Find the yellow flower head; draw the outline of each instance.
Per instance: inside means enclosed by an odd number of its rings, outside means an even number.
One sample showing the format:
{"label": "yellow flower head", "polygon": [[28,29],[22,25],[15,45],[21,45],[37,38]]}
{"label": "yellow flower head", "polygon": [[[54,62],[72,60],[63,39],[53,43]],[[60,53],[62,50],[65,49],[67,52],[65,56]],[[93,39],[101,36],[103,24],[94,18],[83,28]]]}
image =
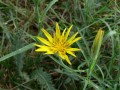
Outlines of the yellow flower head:
{"label": "yellow flower head", "polygon": [[42,29],[42,31],[46,37],[48,39],[43,38],[39,36],[36,38],[43,43],[43,45],[35,44],[35,46],[40,47],[34,51],[39,52],[45,52],[45,54],[53,54],[57,53],[63,60],[66,60],[71,66],[71,63],[67,55],[68,54],[72,55],[72,56],[76,57],[76,54],[75,56],[74,51],[78,51],[81,49],[76,48],[72,48],[70,47],[73,43],[78,41],[81,37],[79,37],[75,38],[78,33],[79,32],[77,32],[68,39],[68,37],[73,25],[72,24],[66,32],[66,29],[63,29],[65,30],[61,33],[58,23],[56,23],[56,33],[52,36],[44,29]]}

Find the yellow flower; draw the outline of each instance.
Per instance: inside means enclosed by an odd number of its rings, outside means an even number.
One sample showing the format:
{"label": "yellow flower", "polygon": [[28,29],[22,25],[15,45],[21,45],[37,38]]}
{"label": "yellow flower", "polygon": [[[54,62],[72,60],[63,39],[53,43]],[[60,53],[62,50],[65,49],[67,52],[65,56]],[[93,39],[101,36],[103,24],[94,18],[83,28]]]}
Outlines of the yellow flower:
{"label": "yellow flower", "polygon": [[45,54],[53,54],[57,53],[63,60],[66,60],[71,66],[71,63],[67,55],[68,54],[72,55],[72,56],[76,57],[76,54],[75,56],[74,51],[78,51],[81,49],[75,48],[71,48],[70,46],[74,43],[78,41],[81,37],[79,37],[75,38],[78,33],[79,32],[77,32],[68,39],[68,37],[73,25],[72,24],[66,32],[66,29],[63,29],[65,30],[61,33],[58,23],[56,23],[56,33],[52,36],[44,29],[42,29],[42,33],[43,32],[47,39],[43,38],[39,36],[36,38],[43,43],[43,45],[35,44],[35,46],[40,47],[34,51],[39,52],[45,52]]}

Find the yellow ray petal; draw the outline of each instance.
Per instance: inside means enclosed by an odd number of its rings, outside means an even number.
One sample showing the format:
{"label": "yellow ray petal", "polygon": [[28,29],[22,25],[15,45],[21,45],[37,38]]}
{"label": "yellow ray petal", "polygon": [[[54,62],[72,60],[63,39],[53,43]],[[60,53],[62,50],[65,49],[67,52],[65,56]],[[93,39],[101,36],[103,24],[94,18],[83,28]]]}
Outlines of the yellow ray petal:
{"label": "yellow ray petal", "polygon": [[71,65],[72,65],[72,64],[69,59],[67,55],[64,56],[66,61]]}
{"label": "yellow ray petal", "polygon": [[50,42],[52,42],[52,38],[53,39],[51,35],[43,28],[42,29],[42,30],[45,35]]}
{"label": "yellow ray petal", "polygon": [[67,40],[69,34],[73,26],[72,24],[67,31],[65,35],[65,39]]}
{"label": "yellow ray petal", "polygon": [[72,36],[67,42],[68,43],[72,42],[73,38],[74,40],[75,38],[78,33],[78,32],[73,35]]}
{"label": "yellow ray petal", "polygon": [[65,53],[58,52],[59,56],[64,60],[66,60],[71,66],[71,63],[68,57]]}
{"label": "yellow ray petal", "polygon": [[50,48],[46,46],[42,46],[34,51],[38,52],[42,52],[50,50],[48,49]]}
{"label": "yellow ray petal", "polygon": [[76,42],[82,38],[80,37],[75,38],[73,41],[72,40],[69,44],[68,42],[69,46],[73,44],[75,42]]}
{"label": "yellow ray petal", "polygon": [[60,37],[61,33],[60,34],[60,29],[58,23],[56,21],[56,36],[59,37]]}
{"label": "yellow ray petal", "polygon": [[41,48],[39,48],[34,51],[39,52],[45,52],[47,51]]}
{"label": "yellow ray petal", "polygon": [[60,52],[58,52],[58,55],[63,59],[65,59],[64,54]]}
{"label": "yellow ray petal", "polygon": [[46,54],[56,54],[54,52],[50,51],[48,52],[44,53]]}
{"label": "yellow ray petal", "polygon": [[34,43],[35,46],[40,47],[43,45],[35,44]]}
{"label": "yellow ray petal", "polygon": [[70,48],[66,49],[66,51],[80,51],[80,49],[76,48]]}
{"label": "yellow ray petal", "polygon": [[50,46],[51,46],[51,43],[45,39],[41,37],[38,36],[37,38],[44,44]]}
{"label": "yellow ray petal", "polygon": [[39,52],[47,52],[44,54],[54,54],[54,52],[47,46],[42,46],[34,51]]}
{"label": "yellow ray petal", "polygon": [[74,57],[76,57],[76,56],[73,52],[69,51],[66,52]]}
{"label": "yellow ray petal", "polygon": [[66,31],[66,27],[63,31],[62,36],[64,36]]}

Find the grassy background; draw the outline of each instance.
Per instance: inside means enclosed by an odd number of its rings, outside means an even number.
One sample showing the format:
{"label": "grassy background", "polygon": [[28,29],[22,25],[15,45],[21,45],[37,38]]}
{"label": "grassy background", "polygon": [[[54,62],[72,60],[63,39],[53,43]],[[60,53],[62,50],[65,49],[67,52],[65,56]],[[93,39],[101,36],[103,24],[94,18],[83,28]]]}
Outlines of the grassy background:
{"label": "grassy background", "polygon": [[[120,86],[120,4],[119,0],[0,0],[0,90],[53,90],[57,89],[58,90],[119,90]],[[67,65],[66,61],[64,63],[69,67],[65,68],[53,61],[58,59],[54,56],[48,56],[41,53],[35,53],[35,48],[33,44],[35,40],[34,36],[38,35],[43,36],[41,29],[43,27],[48,30],[51,34],[54,33],[55,26],[55,22],[59,22],[60,27],[62,32],[65,27],[68,28],[72,23],[74,26],[70,35],[77,31],[82,38],[82,39],[73,45],[73,47],[78,47],[82,49],[82,52],[76,52],[77,58],[70,57],[72,64],[72,66]],[[90,69],[90,65],[92,65],[93,59],[91,53],[91,47],[97,32],[100,28],[104,30],[105,33],[104,36],[97,60],[97,61],[90,77],[88,77],[88,72]]]}

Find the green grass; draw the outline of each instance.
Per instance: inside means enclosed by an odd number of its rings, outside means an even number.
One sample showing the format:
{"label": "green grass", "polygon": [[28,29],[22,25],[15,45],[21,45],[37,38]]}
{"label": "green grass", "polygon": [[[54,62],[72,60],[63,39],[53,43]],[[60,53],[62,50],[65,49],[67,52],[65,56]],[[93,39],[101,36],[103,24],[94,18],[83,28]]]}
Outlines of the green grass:
{"label": "green grass", "polygon": [[[0,0],[0,90],[56,90],[115,90],[119,90],[120,86],[120,4],[119,0]],[[76,53],[77,58],[69,57],[73,65],[70,66],[55,55],[44,55],[43,53],[39,53],[35,52],[34,42],[37,42],[36,37],[39,35],[45,37],[41,31],[42,28],[45,28],[49,33],[53,34],[55,29],[55,23],[58,22],[60,26],[61,31],[73,24],[73,27],[71,31],[70,36],[77,31],[79,32],[79,36],[83,38],[72,46],[73,47],[81,48],[81,51]],[[92,51],[92,46],[97,33],[100,28],[104,30],[104,34],[103,39],[100,45],[100,49],[97,52],[97,57],[98,58],[94,59]]]}

